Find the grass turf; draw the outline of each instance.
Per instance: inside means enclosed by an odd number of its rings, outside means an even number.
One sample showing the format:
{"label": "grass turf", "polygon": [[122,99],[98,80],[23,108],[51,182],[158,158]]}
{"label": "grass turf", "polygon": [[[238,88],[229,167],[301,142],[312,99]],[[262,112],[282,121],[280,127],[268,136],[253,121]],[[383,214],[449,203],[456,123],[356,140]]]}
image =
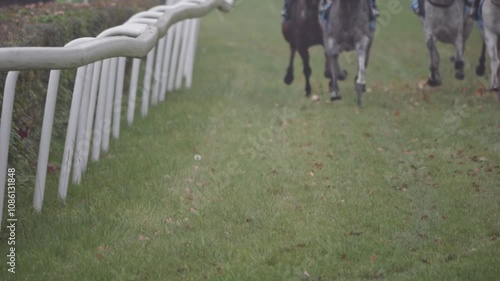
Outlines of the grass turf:
{"label": "grass turf", "polygon": [[[203,20],[195,73],[195,83],[192,89],[169,94],[167,102],[151,109],[150,115],[123,129],[120,140],[112,142],[111,150],[89,168],[81,185],[71,186],[66,204],[57,203],[55,192],[57,178],[51,177],[43,213],[38,215],[29,210],[30,196],[22,198],[19,212],[17,280],[440,280],[496,280],[500,274],[500,142],[500,106],[492,96],[480,90],[488,81],[473,77],[473,66],[480,47],[479,34],[473,34],[467,49],[467,79],[463,82],[454,81],[452,64],[442,63],[443,86],[435,90],[420,89],[418,85],[427,75],[428,57],[419,23],[406,8],[388,10],[388,1],[380,1],[384,21],[379,28],[368,73],[369,92],[365,96],[365,108],[357,109],[352,82],[342,82],[343,101],[328,103],[327,83],[322,77],[322,50],[318,46],[312,50],[313,92],[321,97],[319,103],[304,98],[300,64],[296,63],[296,83],[289,87],[282,84],[289,51],[279,32],[279,4],[268,1],[241,1],[230,15],[214,13]],[[346,55],[342,60],[352,79],[355,68]],[[453,54],[451,47],[441,46],[442,58]],[[1,278],[12,278],[2,269]],[[7,252],[6,245],[1,243],[2,254]]]}

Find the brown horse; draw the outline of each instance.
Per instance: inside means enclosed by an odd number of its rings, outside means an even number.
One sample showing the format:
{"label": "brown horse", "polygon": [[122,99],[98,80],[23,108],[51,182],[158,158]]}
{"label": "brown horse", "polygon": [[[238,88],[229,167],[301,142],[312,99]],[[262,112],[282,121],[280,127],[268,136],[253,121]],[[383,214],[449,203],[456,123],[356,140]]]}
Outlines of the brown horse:
{"label": "brown horse", "polygon": [[[311,93],[310,77],[312,72],[309,61],[309,48],[316,45],[323,45],[323,38],[318,15],[320,0],[294,0],[291,6],[290,15],[291,21],[282,23],[282,33],[285,39],[290,44],[291,53],[289,65],[284,80],[285,84],[289,85],[294,81],[293,67],[295,54],[298,50],[303,62],[303,71],[306,82],[305,92],[308,97]],[[329,78],[330,76],[329,72],[325,66],[325,77]]]}

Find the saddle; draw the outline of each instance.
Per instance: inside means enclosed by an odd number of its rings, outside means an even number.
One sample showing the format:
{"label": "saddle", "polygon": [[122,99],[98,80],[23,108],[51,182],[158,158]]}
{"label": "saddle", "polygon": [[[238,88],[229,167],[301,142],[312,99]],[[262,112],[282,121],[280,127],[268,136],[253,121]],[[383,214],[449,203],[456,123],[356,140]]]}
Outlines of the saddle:
{"label": "saddle", "polygon": [[[320,10],[319,14],[319,18],[326,24],[329,20],[330,11],[332,6],[332,2],[328,1],[324,1]],[[376,17],[373,13],[373,9],[371,6],[369,10],[370,24],[370,29],[373,30],[376,28]]]}
{"label": "saddle", "polygon": [[[500,0],[490,0],[492,4],[498,7],[500,7]],[[482,2],[484,2],[483,0]]]}
{"label": "saddle", "polygon": [[[428,0],[428,2],[432,5],[436,7],[447,8],[451,6],[455,1],[456,0],[446,0],[448,1],[443,4],[444,3],[437,3],[432,0]],[[466,4],[468,2],[465,0]]]}
{"label": "saddle", "polygon": [[[432,6],[443,8],[447,8],[451,6],[455,1],[456,0],[449,0],[445,3],[444,4],[440,3],[436,3],[432,0],[427,0]],[[425,17],[425,2],[426,0],[418,0],[418,4],[420,9],[420,16]],[[469,0],[463,0],[465,4],[465,7],[466,11],[472,7],[472,2]],[[490,0],[493,1],[499,1],[500,3],[500,0]]]}

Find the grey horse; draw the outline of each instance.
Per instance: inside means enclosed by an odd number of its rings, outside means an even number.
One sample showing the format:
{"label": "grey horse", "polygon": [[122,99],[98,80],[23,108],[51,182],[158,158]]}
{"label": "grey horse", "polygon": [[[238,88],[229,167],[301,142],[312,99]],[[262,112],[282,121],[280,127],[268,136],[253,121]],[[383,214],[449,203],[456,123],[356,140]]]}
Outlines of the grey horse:
{"label": "grey horse", "polygon": [[465,44],[473,28],[473,21],[465,11],[465,0],[425,0],[425,18],[422,19],[426,43],[430,54],[431,63],[430,68],[430,76],[428,80],[428,85],[433,87],[441,85],[441,79],[439,71],[440,58],[437,46],[437,41],[455,45],[456,53],[453,59],[455,66],[455,78],[459,80],[463,80],[465,76],[464,69],[463,52],[464,54]]}
{"label": "grey horse", "polygon": [[362,106],[362,93],[366,91],[366,70],[369,60],[370,52],[374,37],[374,32],[370,27],[370,12],[371,8],[368,1],[364,0],[335,0],[332,4],[327,21],[322,21],[324,44],[325,52],[330,69],[331,75],[330,89],[331,93],[330,99],[333,101],[341,98],[338,82],[339,77],[345,77],[345,72],[340,68],[338,60],[341,52],[348,51],[356,51],[358,60],[358,73],[355,79],[355,89],[357,93],[357,102],[358,106]]}
{"label": "grey horse", "polygon": [[500,94],[500,75],[499,71],[500,65],[499,52],[498,48],[500,47],[500,0],[485,0],[485,1],[482,7],[482,12],[484,24],[483,30],[483,34],[484,42],[490,58],[491,76],[491,82],[490,89]]}

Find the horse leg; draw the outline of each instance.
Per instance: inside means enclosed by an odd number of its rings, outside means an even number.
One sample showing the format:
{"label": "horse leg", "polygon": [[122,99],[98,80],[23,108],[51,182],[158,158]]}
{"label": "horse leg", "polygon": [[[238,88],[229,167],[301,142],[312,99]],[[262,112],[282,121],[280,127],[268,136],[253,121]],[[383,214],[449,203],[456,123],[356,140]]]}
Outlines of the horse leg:
{"label": "horse leg", "polygon": [[357,94],[357,102],[358,106],[362,107],[362,95],[366,90],[366,77],[367,55],[370,45],[370,39],[367,37],[363,37],[361,41],[356,44],[356,49],[358,60],[358,73],[356,77],[355,85],[355,89]]}
{"label": "horse leg", "polygon": [[329,57],[330,64],[331,78],[329,87],[331,92],[330,99],[332,101],[339,100],[342,98],[341,97],[338,84],[339,76],[339,71],[338,60],[339,56],[338,54],[334,54]]}
{"label": "horse leg", "polygon": [[[340,65],[337,72],[337,78],[338,80],[343,81],[347,78],[348,74],[349,73],[345,70],[340,68]],[[325,72],[324,74],[325,78],[331,78],[331,73],[329,64],[330,64],[328,56],[325,55]]]}
{"label": "horse leg", "polygon": [[491,32],[485,29],[485,36],[484,36],[486,47],[488,51],[490,57],[491,75],[491,85],[490,89],[493,91],[499,92],[500,90],[499,80],[498,73],[500,65],[500,60],[498,56],[497,41],[497,36]]}
{"label": "horse leg", "polygon": [[311,92],[310,78],[312,71],[309,62],[309,53],[307,47],[301,47],[303,48],[299,48],[299,53],[302,59],[303,65],[303,73],[305,78],[306,84],[305,88],[306,94],[306,96],[310,96]]}
{"label": "horse leg", "polygon": [[431,74],[428,80],[428,85],[432,87],[435,87],[441,85],[441,81],[439,71],[439,65],[440,59],[438,51],[436,46],[434,37],[430,34],[426,36],[427,38],[427,46],[430,53],[431,64],[430,67]]}
{"label": "horse leg", "polygon": [[455,78],[459,80],[464,80],[465,76],[464,71],[464,67],[465,65],[463,60],[464,46],[464,39],[463,37],[460,33],[455,40],[456,55],[455,64],[455,69],[456,73],[455,74]]}
{"label": "horse leg", "polygon": [[484,76],[486,67],[485,66],[485,61],[486,45],[484,41],[483,42],[481,54],[479,60],[479,64],[476,69],[476,74],[479,76]]}
{"label": "horse leg", "polygon": [[327,78],[331,78],[331,72],[329,68],[329,64],[330,64],[328,56],[325,53],[325,64],[324,77]]}
{"label": "horse leg", "polygon": [[289,65],[287,69],[286,75],[284,79],[284,83],[288,85],[290,85],[293,81],[294,80],[293,69],[294,59],[296,50],[295,46],[293,46],[290,44],[291,53],[289,61]]}

